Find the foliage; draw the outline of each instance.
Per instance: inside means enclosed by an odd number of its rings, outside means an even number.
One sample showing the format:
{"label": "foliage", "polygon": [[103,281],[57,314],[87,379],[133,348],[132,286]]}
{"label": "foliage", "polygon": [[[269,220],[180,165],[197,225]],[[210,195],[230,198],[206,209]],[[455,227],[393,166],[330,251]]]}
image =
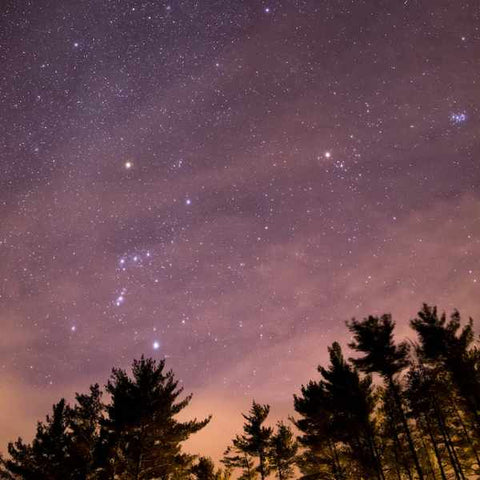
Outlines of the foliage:
{"label": "foliage", "polygon": [[179,400],[182,390],[171,371],[164,372],[165,362],[142,358],[133,362],[131,377],[122,369],[114,369],[106,388],[112,400],[106,405],[101,402],[102,394],[98,385],[91,386],[89,394],[77,394],[75,407],[68,406],[64,400],[53,406],[53,415],[47,417],[45,423],[39,423],[35,437],[31,444],[26,444],[20,439],[8,446],[9,458],[1,461],[0,476],[6,479],[39,480],[139,480],[157,478],[167,480],[185,477],[190,469],[193,457],[182,452],[181,445],[190,435],[198,431],[208,423],[210,418],[200,421],[178,422],[175,417],[190,403],[191,395]]}

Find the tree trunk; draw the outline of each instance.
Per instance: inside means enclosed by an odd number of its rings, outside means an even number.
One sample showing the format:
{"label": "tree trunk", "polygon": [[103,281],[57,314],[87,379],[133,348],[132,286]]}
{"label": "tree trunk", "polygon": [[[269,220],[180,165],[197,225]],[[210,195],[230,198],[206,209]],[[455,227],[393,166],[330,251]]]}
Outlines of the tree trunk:
{"label": "tree trunk", "polygon": [[441,474],[442,480],[447,480],[447,479],[443,466],[441,459],[440,452],[439,452],[437,443],[432,431],[431,425],[428,419],[428,418],[425,417],[425,423],[427,432],[431,441],[437,462],[439,469]]}
{"label": "tree trunk", "polygon": [[141,472],[141,468],[143,459],[143,453],[144,433],[144,425],[142,425],[139,440],[140,448],[139,452],[136,466],[136,470],[134,480],[139,480]]}
{"label": "tree trunk", "polygon": [[332,472],[335,479],[336,480],[343,480],[343,477],[342,470],[340,462],[336,448],[334,441],[333,443],[329,438],[328,442],[329,448],[331,453],[333,464]]}
{"label": "tree trunk", "polygon": [[442,419],[443,424],[445,431],[446,437],[452,451],[453,456],[455,461],[456,462],[459,473],[462,480],[466,480],[463,471],[462,466],[457,455],[455,447],[452,441],[449,433],[448,428]]}
{"label": "tree trunk", "polygon": [[423,435],[421,435],[421,440],[423,448],[425,452],[426,460],[427,463],[432,476],[433,480],[436,480],[436,477],[435,470],[431,461],[429,449],[428,448]]}
{"label": "tree trunk", "polygon": [[412,438],[410,429],[404,412],[401,398],[396,385],[393,379],[393,375],[388,378],[390,385],[393,392],[394,398],[399,411],[402,423],[404,428],[408,443],[415,466],[419,480],[424,480],[424,476],[416,451],[414,443]]}
{"label": "tree trunk", "polygon": [[248,478],[249,480],[253,480],[252,472],[251,471],[249,459],[246,453],[244,454],[245,458],[245,462]]}
{"label": "tree trunk", "polygon": [[367,437],[372,457],[374,461],[376,468],[377,472],[377,476],[379,480],[385,480],[385,479],[381,462],[376,444],[375,440],[374,433],[370,424],[366,426],[367,433]]}
{"label": "tree trunk", "polygon": [[474,443],[463,420],[454,400],[452,398],[451,403],[451,404],[456,415],[459,421],[466,438],[468,443],[469,444],[474,455],[476,460],[477,465],[480,469],[480,458],[477,451]]}
{"label": "tree trunk", "polygon": [[447,437],[444,426],[440,414],[434,406],[434,410],[437,418],[437,424],[438,422],[440,432],[443,438],[446,449],[449,456],[450,462],[454,471],[456,479],[460,480],[461,478],[451,447],[450,443]]}
{"label": "tree trunk", "polygon": [[265,474],[265,456],[263,451],[259,452],[259,469],[261,480],[265,480],[266,475]]}
{"label": "tree trunk", "polygon": [[[410,469],[407,463],[405,463],[405,459],[403,455],[402,448],[399,441],[397,429],[395,425],[395,419],[390,417],[389,420],[391,430],[394,442],[394,453],[397,464],[395,465],[403,466],[407,475],[409,480],[413,480],[411,474]],[[401,480],[401,475],[398,468],[397,469],[398,476]]]}

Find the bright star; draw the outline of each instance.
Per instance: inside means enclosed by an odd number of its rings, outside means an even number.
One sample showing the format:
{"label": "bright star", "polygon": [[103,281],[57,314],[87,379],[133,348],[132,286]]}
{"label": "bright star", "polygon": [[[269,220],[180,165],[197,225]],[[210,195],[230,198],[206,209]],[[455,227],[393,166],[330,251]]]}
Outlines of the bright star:
{"label": "bright star", "polygon": [[152,347],[153,345],[153,349],[155,350],[158,350],[160,347],[160,343],[158,341],[154,341]]}
{"label": "bright star", "polygon": [[188,199],[185,200],[185,204],[187,205],[191,205],[191,199],[186,198]]}
{"label": "bright star", "polygon": [[266,7],[264,11],[266,12],[264,13],[270,13],[270,8],[268,7]]}
{"label": "bright star", "polygon": [[331,153],[332,152],[328,151],[324,153],[325,158],[331,158]]}
{"label": "bright star", "polygon": [[132,168],[133,165],[132,162],[128,161],[124,163],[126,164],[124,165],[127,170]]}

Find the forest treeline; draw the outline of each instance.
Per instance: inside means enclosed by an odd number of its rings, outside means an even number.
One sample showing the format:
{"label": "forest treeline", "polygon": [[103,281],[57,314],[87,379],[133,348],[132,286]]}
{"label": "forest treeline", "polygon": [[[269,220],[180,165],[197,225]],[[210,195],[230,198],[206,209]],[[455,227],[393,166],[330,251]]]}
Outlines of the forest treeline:
{"label": "forest treeline", "polygon": [[463,480],[480,477],[480,352],[477,348],[472,319],[462,324],[460,314],[455,310],[449,317],[438,313],[436,307],[424,306],[411,323],[413,340],[397,342],[394,337],[395,324],[390,315],[374,316],[347,322],[353,358],[347,359],[336,341],[329,348],[329,364],[318,367],[319,375],[293,395],[294,414],[290,418],[271,427],[268,421],[270,407],[253,401],[249,412],[243,414],[243,431],[234,437],[218,467],[208,458],[182,452],[182,442],[208,424],[210,418],[180,422],[176,415],[187,407],[192,397],[184,395],[172,371],[165,371],[165,362],[142,357],[133,362],[131,374],[115,368],[105,388],[107,402],[99,385],[93,385],[87,394],[77,394],[73,406],[60,399],[44,422],[38,422],[35,438],[29,444],[20,439],[8,445],[8,454],[0,462],[0,479],[19,480],[225,480],[231,477],[252,480],[301,478],[307,480]]}

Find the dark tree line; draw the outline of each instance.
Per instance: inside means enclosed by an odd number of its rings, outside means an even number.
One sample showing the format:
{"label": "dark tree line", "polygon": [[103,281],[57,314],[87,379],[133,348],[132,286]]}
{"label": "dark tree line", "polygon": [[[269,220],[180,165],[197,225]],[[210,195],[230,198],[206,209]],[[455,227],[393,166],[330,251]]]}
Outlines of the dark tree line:
{"label": "dark tree line", "polygon": [[210,478],[202,474],[208,466],[203,459],[195,464],[192,456],[182,452],[181,443],[208,423],[210,419],[180,422],[174,417],[190,403],[191,396],[179,399],[183,389],[178,387],[178,383],[171,371],[165,371],[165,362],[142,358],[133,363],[131,376],[121,369],[114,369],[106,387],[111,399],[107,404],[102,401],[102,393],[98,385],[91,386],[89,394],[77,394],[75,404],[72,408],[63,400],[53,406],[53,413],[43,422],[38,423],[36,435],[31,444],[26,444],[20,439],[8,445],[8,457],[1,462],[0,478],[30,480],[133,480],[160,479],[165,480],[185,478],[197,467],[198,478]]}
{"label": "dark tree line", "polygon": [[0,478],[12,480],[226,480],[232,476],[245,480],[253,480],[302,478],[306,480],[463,480],[480,477],[480,353],[476,345],[472,319],[463,324],[457,310],[449,318],[426,304],[410,323],[414,340],[396,342],[394,336],[395,324],[390,315],[347,321],[353,358],[346,358],[339,343],[329,346],[329,364],[318,367],[319,377],[302,386],[293,403],[295,414],[290,420],[291,426],[281,421],[273,427],[268,420],[270,407],[254,401],[248,413],[243,415],[243,432],[235,436],[222,459],[223,468],[217,468],[211,459],[187,454],[180,448],[183,442],[206,425],[210,419],[179,422],[176,416],[189,405],[191,395],[184,398],[172,371],[165,371],[165,363],[143,358],[134,362],[130,376],[125,370],[114,369],[106,387],[109,400],[105,402],[99,385],[92,386],[87,394],[77,394],[73,407],[61,400],[44,422],[38,422],[36,435],[29,445],[20,439],[8,445],[8,455],[0,461]]}
{"label": "dark tree line", "polygon": [[[415,340],[396,343],[394,339],[395,324],[390,315],[374,316],[347,322],[347,327],[353,338],[349,345],[354,358],[346,359],[339,344],[335,342],[328,349],[330,360],[328,366],[318,366],[319,379],[302,386],[299,394],[294,395],[295,416],[291,420],[298,433],[296,440],[290,427],[282,425],[284,438],[277,458],[273,452],[280,433],[274,434],[271,428],[262,426],[269,412],[269,406],[254,403],[249,415],[245,415],[244,434],[236,437],[225,453],[224,464],[238,470],[242,479],[253,480],[275,474],[280,480],[294,476],[309,480],[463,480],[480,477],[480,353],[476,345],[471,318],[464,326],[457,310],[448,318],[434,307],[423,305],[422,309],[410,323]],[[274,469],[279,460],[286,469],[285,473]]]}
{"label": "dark tree line", "polygon": [[[436,480],[480,478],[480,372],[480,357],[475,342],[471,318],[463,327],[457,310],[447,319],[445,314],[439,315],[436,308],[425,305],[410,323],[417,341],[394,343],[394,324],[390,315],[370,316],[360,321],[354,319],[346,324],[353,338],[349,346],[355,354],[350,360],[345,360],[339,345],[335,343],[329,348],[330,364],[327,368],[319,367],[320,379],[301,387],[301,394],[294,397],[294,407],[299,417],[293,421],[300,432],[299,441],[302,447],[297,463],[303,478],[341,480],[358,479],[397,480]],[[376,376],[378,383],[373,384],[372,375]]]}

